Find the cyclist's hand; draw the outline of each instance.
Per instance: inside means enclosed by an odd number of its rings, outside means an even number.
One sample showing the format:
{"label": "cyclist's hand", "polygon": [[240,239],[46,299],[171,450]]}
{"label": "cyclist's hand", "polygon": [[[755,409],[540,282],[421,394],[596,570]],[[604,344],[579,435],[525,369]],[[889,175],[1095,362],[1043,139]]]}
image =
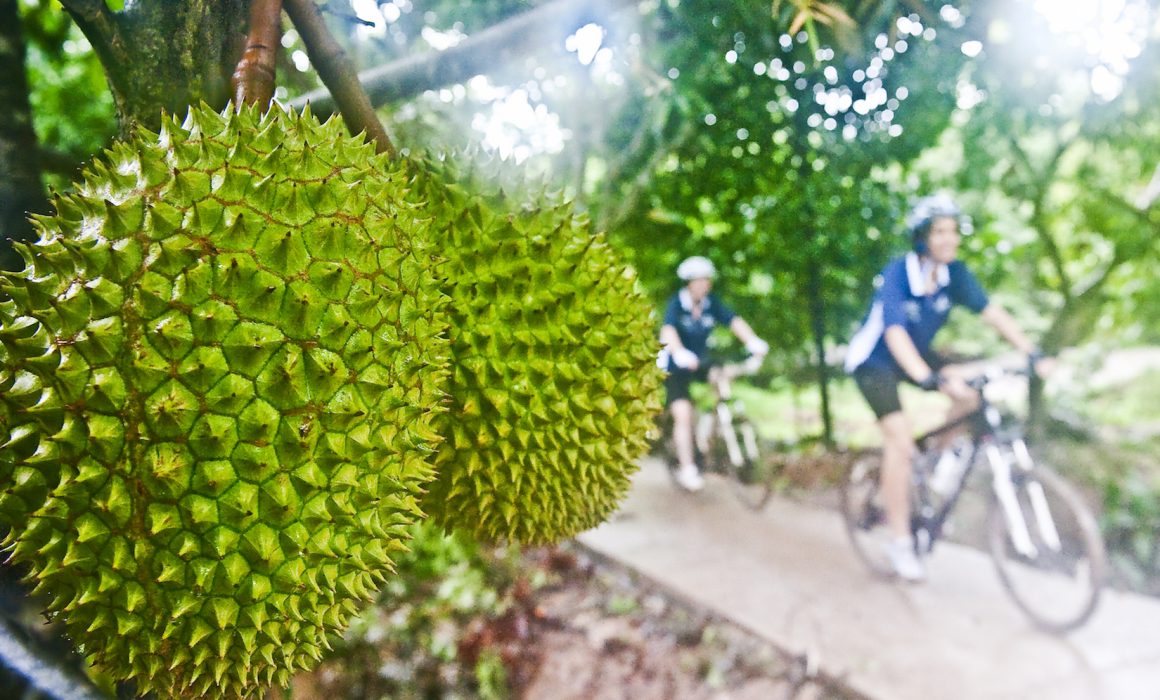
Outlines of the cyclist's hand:
{"label": "cyclist's hand", "polygon": [[690,350],[682,347],[672,351],[672,356],[674,364],[679,368],[692,371],[698,369],[700,362],[698,356]]}
{"label": "cyclist's hand", "polygon": [[766,341],[756,336],[752,336],[745,344],[745,349],[752,355],[763,356],[769,353],[769,345]]}

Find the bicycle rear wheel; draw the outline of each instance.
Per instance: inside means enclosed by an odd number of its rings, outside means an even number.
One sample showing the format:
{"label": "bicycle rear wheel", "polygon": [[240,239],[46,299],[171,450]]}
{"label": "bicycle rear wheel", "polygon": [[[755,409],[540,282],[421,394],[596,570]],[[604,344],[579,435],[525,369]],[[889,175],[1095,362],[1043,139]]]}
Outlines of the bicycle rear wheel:
{"label": "bicycle rear wheel", "polygon": [[887,525],[885,508],[880,496],[879,483],[882,457],[881,450],[863,452],[855,457],[846,472],[841,484],[841,509],[846,530],[856,553],[874,574],[886,578],[892,578],[895,572],[886,555],[885,545],[891,539]]}
{"label": "bicycle rear wheel", "polygon": [[755,428],[747,419],[741,418],[730,424],[722,426],[720,437],[724,448],[724,453],[720,458],[726,475],[738,499],[749,508],[756,510],[763,508],[771,497],[776,470],[771,459],[762,457]]}
{"label": "bicycle rear wheel", "polygon": [[1008,509],[998,497],[992,498],[988,519],[988,540],[991,555],[1003,586],[1020,609],[1040,628],[1053,633],[1064,633],[1087,622],[1097,606],[1106,570],[1106,555],[1098,524],[1076,491],[1054,472],[1038,466],[1028,471],[1013,467],[1012,478],[1017,508]]}

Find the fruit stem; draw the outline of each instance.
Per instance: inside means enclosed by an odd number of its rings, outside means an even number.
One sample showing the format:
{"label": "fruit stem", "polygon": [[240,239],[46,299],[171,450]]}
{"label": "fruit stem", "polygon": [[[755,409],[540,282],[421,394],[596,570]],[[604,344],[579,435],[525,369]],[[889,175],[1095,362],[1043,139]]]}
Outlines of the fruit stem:
{"label": "fruit stem", "polygon": [[263,112],[269,107],[274,94],[276,74],[276,51],[281,39],[282,30],[281,25],[282,0],[253,0],[250,15],[250,29],[243,54],[232,76],[231,85],[234,104],[238,107],[244,104],[257,105]]}

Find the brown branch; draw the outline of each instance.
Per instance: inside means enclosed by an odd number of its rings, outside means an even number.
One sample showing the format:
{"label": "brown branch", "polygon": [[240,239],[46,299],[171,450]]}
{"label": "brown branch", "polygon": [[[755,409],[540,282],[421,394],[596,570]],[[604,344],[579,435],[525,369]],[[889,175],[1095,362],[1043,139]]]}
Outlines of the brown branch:
{"label": "brown branch", "polygon": [[323,82],[334,96],[339,111],[352,134],[365,133],[368,140],[374,142],[379,153],[387,153],[393,157],[396,151],[360,82],[353,63],[328,30],[318,8],[312,0],[285,0],[285,7],[294,25],[302,37],[307,53]]}
{"label": "brown branch", "polygon": [[129,56],[115,16],[103,0],[60,0],[63,8],[72,18],[98,54],[105,54],[110,61],[129,60]]}
{"label": "brown branch", "polygon": [[1007,141],[1018,163],[1022,165],[1031,193],[1032,214],[1030,223],[1037,237],[1046,250],[1047,256],[1059,280],[1060,292],[1066,300],[1072,296],[1072,281],[1066,267],[1063,255],[1057,240],[1051,233],[1045,208],[1049,185],[1053,178],[1064,153],[1071,145],[1070,141],[1061,143],[1048,160],[1043,168],[1037,168],[1026,151],[1022,147],[1014,134],[1007,134]]}
{"label": "brown branch", "polygon": [[[640,0],[554,0],[480,31],[453,47],[443,51],[432,50],[363,71],[359,77],[373,105],[377,106],[414,97],[427,90],[465,81],[511,58],[524,55],[543,46],[548,38],[557,36],[562,39],[589,21],[608,22],[608,15],[623,8],[637,5]],[[291,101],[289,105],[300,108],[309,102],[313,111],[320,115],[334,112],[334,100],[325,89],[310,92]]]}
{"label": "brown branch", "polygon": [[108,7],[104,0],[61,0],[61,5],[89,42],[105,70],[119,115],[127,114],[128,110],[124,103],[124,95],[128,88],[122,76],[107,67],[130,64],[132,58],[117,16]]}
{"label": "brown branch", "polygon": [[276,75],[276,54],[281,38],[281,20],[282,0],[253,0],[250,9],[250,26],[245,49],[231,79],[231,91],[236,106],[240,108],[243,104],[258,105],[263,112],[268,109],[274,94]]}
{"label": "brown branch", "polygon": [[[692,123],[686,120],[672,140],[667,143],[659,142],[653,151],[653,155],[630,182],[628,192],[615,199],[619,204],[611,214],[601,215],[597,230],[610,231],[617,229],[632,216],[656,170],[662,161],[697,133]],[[613,181],[610,177],[609,182]]]}

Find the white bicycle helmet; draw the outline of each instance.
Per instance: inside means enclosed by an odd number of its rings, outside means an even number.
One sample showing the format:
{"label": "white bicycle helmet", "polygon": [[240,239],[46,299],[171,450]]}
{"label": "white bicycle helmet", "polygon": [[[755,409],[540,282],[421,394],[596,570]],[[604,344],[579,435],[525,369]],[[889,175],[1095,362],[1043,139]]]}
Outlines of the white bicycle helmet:
{"label": "white bicycle helmet", "polygon": [[702,256],[694,256],[688,258],[681,262],[677,269],[677,277],[683,281],[690,281],[696,279],[708,279],[713,280],[716,276],[716,269],[712,262],[708,259]]}
{"label": "white bicycle helmet", "polygon": [[905,225],[915,249],[921,252],[925,246],[925,240],[932,222],[935,218],[950,217],[961,223],[962,211],[954,201],[946,194],[938,193],[920,199],[912,208],[905,220]]}

